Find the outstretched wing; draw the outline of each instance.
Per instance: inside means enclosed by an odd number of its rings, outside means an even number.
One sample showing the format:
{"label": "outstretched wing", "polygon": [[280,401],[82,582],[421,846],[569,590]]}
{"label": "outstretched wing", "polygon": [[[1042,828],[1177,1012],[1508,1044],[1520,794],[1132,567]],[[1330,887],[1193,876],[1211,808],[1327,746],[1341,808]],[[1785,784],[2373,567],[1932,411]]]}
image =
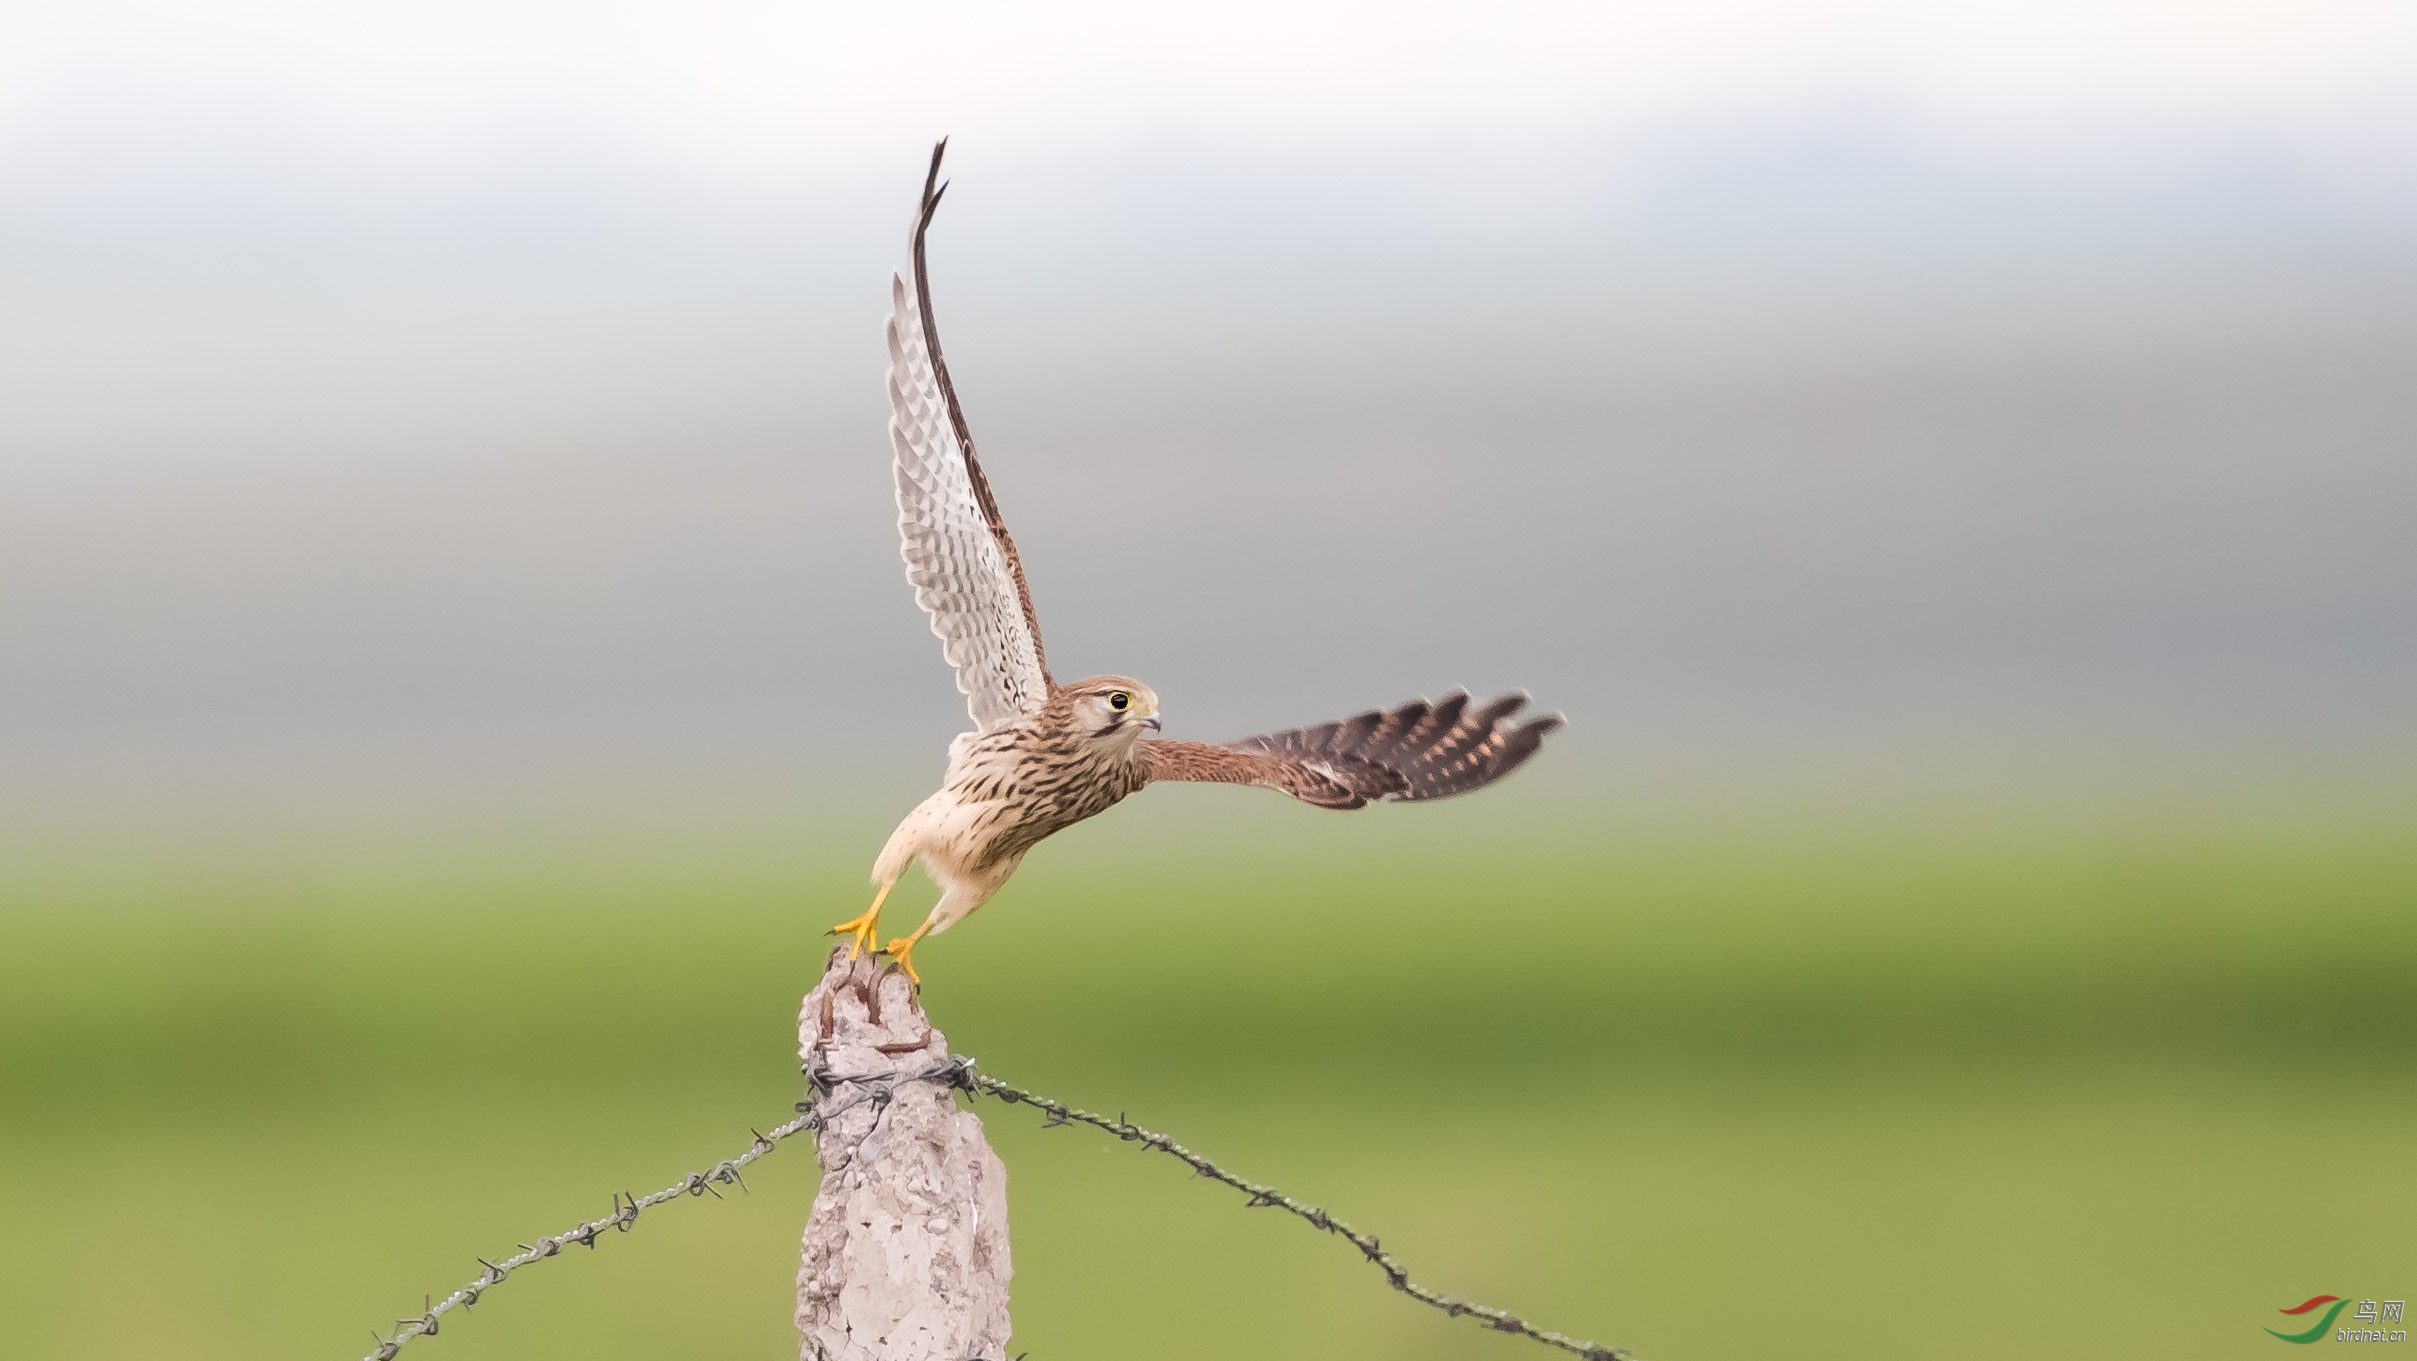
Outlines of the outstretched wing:
{"label": "outstretched wing", "polygon": [[925,236],[945,186],[936,182],[946,141],[936,146],[910,240],[912,281],[893,275],[893,311],[888,321],[890,423],[903,558],[918,604],[926,611],[978,729],[985,731],[1041,710],[1051,686],[1023,567],[978,460],[933,326],[925,261]]}
{"label": "outstretched wing", "polygon": [[1564,720],[1557,713],[1513,721],[1528,700],[1524,694],[1506,694],[1472,709],[1468,693],[1458,690],[1440,702],[1415,701],[1390,712],[1370,711],[1346,720],[1218,745],[1172,740],[1143,740],[1139,745],[1149,780],[1254,784],[1278,789],[1315,806],[1355,810],[1372,800],[1403,802],[1444,798],[1490,785],[1523,763]]}

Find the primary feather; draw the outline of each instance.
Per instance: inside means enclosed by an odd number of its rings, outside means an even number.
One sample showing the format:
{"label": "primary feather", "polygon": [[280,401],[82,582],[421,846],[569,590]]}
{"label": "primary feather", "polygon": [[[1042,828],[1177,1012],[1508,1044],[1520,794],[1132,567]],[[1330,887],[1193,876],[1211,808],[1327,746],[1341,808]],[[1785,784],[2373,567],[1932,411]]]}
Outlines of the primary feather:
{"label": "primary feather", "polygon": [[1315,806],[1355,810],[1371,801],[1404,802],[1437,799],[1479,789],[1507,775],[1537,750],[1544,737],[1564,724],[1559,714],[1512,720],[1528,701],[1524,694],[1507,694],[1471,709],[1469,694],[1457,690],[1438,703],[1417,700],[1389,712],[1371,710],[1349,719],[1216,745],[1174,740],[1144,740],[1137,747],[1149,780],[1252,784],[1279,789]]}
{"label": "primary feather", "polygon": [[929,181],[911,242],[916,281],[893,275],[893,308],[888,321],[890,424],[902,551],[907,575],[953,670],[978,731],[987,732],[1041,710],[1051,687],[1021,566],[972,449],[923,299],[923,234],[939,196]]}

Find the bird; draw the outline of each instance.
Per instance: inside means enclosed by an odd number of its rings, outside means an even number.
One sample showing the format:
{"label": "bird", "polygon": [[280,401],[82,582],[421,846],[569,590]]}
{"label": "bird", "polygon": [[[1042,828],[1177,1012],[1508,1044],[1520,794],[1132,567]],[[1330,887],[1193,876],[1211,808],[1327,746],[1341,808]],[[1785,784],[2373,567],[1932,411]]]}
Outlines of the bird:
{"label": "bird", "polygon": [[[953,740],[941,787],[900,821],[874,862],[872,906],[828,933],[850,937],[849,955],[886,952],[919,988],[912,952],[926,937],[944,932],[996,895],[1035,844],[1153,784],[1174,781],[1257,785],[1323,809],[1350,810],[1375,802],[1417,802],[1461,794],[1492,784],[1525,762],[1565,720],[1557,713],[1519,717],[1529,697],[1518,691],[1478,703],[1464,690],[1332,722],[1219,744],[1164,738],[1159,695],[1129,675],[1102,675],[1061,685],[1050,672],[1023,563],[975,449],[933,322],[926,255],[927,234],[947,186],[939,177],[947,140],[934,149],[910,233],[908,273],[892,275],[887,378],[896,498],[906,575],[954,673],[974,727]],[[907,867],[918,862],[943,891],[924,921],[910,934],[879,946],[879,913]]]}

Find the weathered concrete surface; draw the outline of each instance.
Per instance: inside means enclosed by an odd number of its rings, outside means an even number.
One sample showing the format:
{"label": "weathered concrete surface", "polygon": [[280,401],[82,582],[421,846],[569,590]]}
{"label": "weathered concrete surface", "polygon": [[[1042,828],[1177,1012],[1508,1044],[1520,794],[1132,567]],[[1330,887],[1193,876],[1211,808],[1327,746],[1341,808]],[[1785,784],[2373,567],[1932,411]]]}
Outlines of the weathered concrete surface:
{"label": "weathered concrete surface", "polygon": [[823,1109],[835,1110],[856,1097],[888,1091],[838,1114],[816,1135],[822,1178],[804,1234],[796,1316],[804,1361],[1003,1361],[1009,1336],[1008,1288],[1011,1276],[1004,1166],[986,1143],[981,1123],[943,1082],[905,1079],[941,1068],[949,1060],[946,1040],[923,1013],[908,980],[879,955],[850,960],[845,945],[834,950],[822,980],[805,999],[800,1016],[801,1057],[824,1089]]}

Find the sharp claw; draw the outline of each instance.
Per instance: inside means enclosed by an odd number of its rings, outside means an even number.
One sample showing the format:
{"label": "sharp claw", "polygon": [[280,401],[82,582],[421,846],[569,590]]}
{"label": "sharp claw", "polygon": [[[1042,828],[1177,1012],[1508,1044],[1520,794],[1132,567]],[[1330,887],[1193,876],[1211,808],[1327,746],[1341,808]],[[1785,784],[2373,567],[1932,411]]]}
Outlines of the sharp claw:
{"label": "sharp claw", "polygon": [[878,952],[877,918],[869,915],[832,927],[825,933],[829,935],[847,935],[851,937],[850,958],[851,963],[862,954]]}
{"label": "sharp claw", "polygon": [[846,933],[852,935],[850,958],[851,963],[863,954],[878,953],[878,918],[884,903],[894,885],[890,883],[883,883],[870,907],[856,918],[832,927],[826,934],[836,935]]}

